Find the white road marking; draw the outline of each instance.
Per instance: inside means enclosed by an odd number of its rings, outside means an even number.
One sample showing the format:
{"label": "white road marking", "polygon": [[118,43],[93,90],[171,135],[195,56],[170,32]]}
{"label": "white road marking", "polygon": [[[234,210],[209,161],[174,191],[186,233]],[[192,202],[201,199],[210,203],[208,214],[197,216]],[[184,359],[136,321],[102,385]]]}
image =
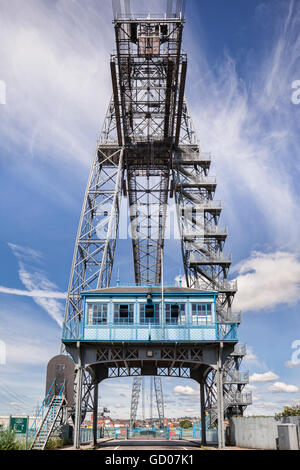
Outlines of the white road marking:
{"label": "white road marking", "polygon": [[121,446],[117,446],[114,450],[118,450],[120,447]]}

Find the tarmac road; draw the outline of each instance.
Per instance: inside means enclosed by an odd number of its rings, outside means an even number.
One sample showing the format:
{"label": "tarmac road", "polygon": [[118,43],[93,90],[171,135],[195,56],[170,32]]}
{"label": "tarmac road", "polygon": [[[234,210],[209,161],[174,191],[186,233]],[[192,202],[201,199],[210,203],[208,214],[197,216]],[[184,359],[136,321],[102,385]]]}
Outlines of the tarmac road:
{"label": "tarmac road", "polygon": [[184,441],[152,440],[132,440],[128,441],[110,441],[103,444],[99,446],[99,451],[103,450],[108,451],[129,451],[136,450],[140,451],[144,450],[149,451],[155,450],[159,451],[160,450],[165,451],[163,450],[173,451],[178,450],[182,451],[197,450],[201,450],[201,448],[195,443]]}

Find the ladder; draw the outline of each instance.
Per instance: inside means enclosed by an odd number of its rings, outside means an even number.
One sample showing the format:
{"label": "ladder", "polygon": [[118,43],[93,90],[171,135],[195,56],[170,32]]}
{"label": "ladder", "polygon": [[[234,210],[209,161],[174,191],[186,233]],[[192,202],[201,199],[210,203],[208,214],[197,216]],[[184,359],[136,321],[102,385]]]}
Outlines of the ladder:
{"label": "ladder", "polygon": [[[55,391],[54,383],[52,386],[43,404],[33,425],[29,432],[29,438],[31,441],[30,450],[44,450],[48,441],[61,413],[62,409],[66,402],[64,394],[64,391],[65,381],[58,394],[54,394],[51,399],[51,392]],[[37,418],[40,417],[41,426],[37,426]]]}

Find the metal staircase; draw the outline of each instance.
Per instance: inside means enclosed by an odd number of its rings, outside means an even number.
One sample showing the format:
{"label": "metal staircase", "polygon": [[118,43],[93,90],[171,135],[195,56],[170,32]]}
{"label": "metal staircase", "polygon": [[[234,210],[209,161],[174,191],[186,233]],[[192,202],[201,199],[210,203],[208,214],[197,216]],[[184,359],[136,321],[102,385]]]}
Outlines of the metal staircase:
{"label": "metal staircase", "polygon": [[[242,414],[246,407],[252,404],[252,396],[251,392],[243,392],[243,390],[249,382],[249,372],[240,372],[240,366],[243,358],[246,354],[246,345],[240,344],[236,344],[234,350],[227,359],[223,372],[223,379],[224,415],[225,417],[229,417],[235,414]],[[206,403],[206,410],[210,417],[210,427],[217,423],[217,395],[215,381],[215,373],[213,372],[209,378],[208,382],[210,389]]]}
{"label": "metal staircase", "polygon": [[[252,404],[252,393],[250,392],[240,393],[242,392],[237,392],[230,394],[226,394],[224,397],[224,415],[231,408],[236,406],[245,407],[246,407]],[[210,427],[217,422],[218,416],[217,410],[217,406],[216,406],[210,410],[209,428]]]}
{"label": "metal staircase", "polygon": [[64,393],[65,381],[58,392],[54,381],[31,428],[28,434],[28,440],[30,444],[29,450],[44,450],[53,431],[61,416],[63,408],[66,403]]}

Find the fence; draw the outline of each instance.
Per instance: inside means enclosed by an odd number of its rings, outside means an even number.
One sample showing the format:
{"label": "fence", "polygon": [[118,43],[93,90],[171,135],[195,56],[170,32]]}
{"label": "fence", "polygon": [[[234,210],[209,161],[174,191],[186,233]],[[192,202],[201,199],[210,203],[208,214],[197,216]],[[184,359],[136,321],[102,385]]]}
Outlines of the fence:
{"label": "fence", "polygon": [[[202,435],[201,430],[201,425],[194,423],[193,427],[188,429],[167,427],[163,429],[151,428],[139,428],[133,429],[128,426],[125,428],[104,428],[103,430],[97,429],[97,438],[99,439],[102,437],[109,439],[120,440],[128,440],[159,439],[178,440],[187,439],[194,440],[192,439],[201,440]],[[218,433],[217,429],[213,429],[209,430],[206,430],[206,436],[207,444],[213,445],[218,444]],[[81,429],[81,444],[87,444],[93,441],[93,429]]]}
{"label": "fence", "polygon": [[[201,424],[198,424],[194,423],[193,425],[193,429],[191,430],[184,430],[184,434],[185,433],[187,438],[192,437],[190,438],[200,440],[202,439],[202,435]],[[214,445],[218,444],[218,430],[216,429],[206,429],[206,440],[207,444]],[[192,435],[189,434],[190,431],[192,431]]]}

